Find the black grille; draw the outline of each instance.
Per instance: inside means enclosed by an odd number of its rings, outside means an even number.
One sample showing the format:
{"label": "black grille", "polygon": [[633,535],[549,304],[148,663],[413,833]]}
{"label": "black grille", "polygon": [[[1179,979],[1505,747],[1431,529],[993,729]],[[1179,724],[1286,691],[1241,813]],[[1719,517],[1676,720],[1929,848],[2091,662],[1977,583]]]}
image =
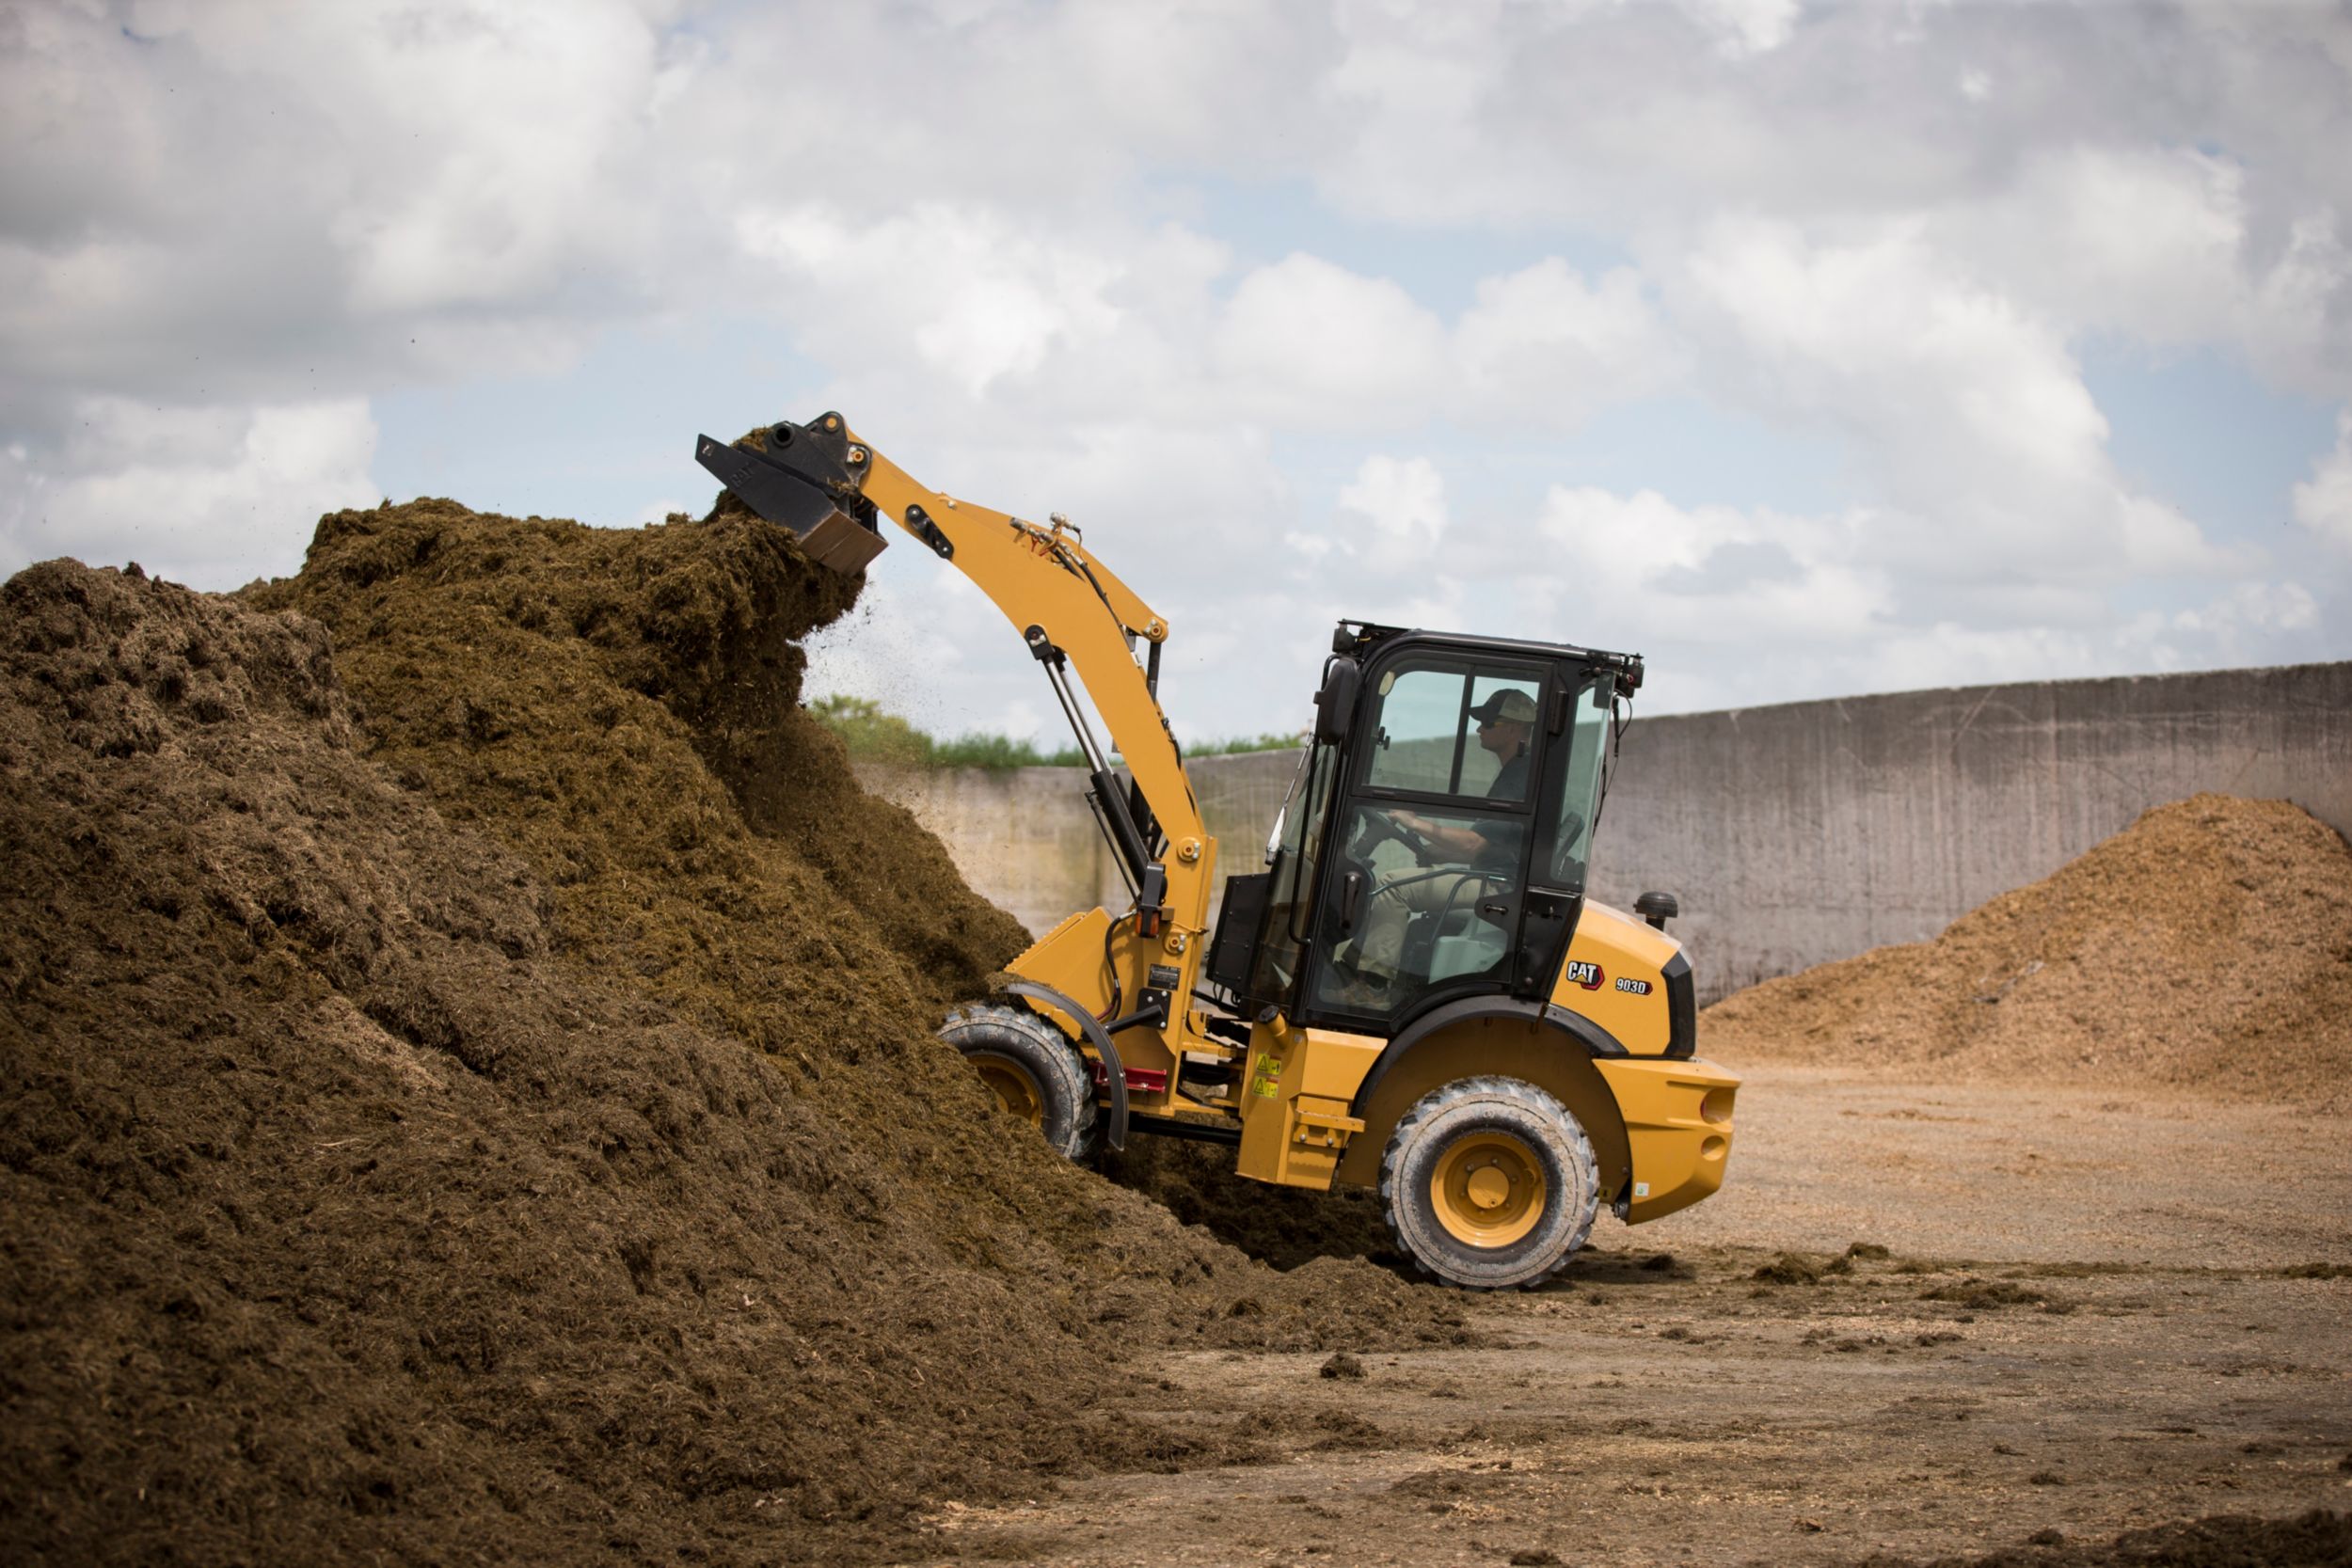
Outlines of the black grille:
{"label": "black grille", "polygon": [[1661,969],[1669,1012],[1669,1039],[1664,1054],[1668,1058],[1688,1059],[1695,1054],[1697,1031],[1694,983],[1687,956],[1677,951]]}
{"label": "black grille", "polygon": [[1247,987],[1272,874],[1268,873],[1229,877],[1205,970],[1209,980],[1237,994]]}

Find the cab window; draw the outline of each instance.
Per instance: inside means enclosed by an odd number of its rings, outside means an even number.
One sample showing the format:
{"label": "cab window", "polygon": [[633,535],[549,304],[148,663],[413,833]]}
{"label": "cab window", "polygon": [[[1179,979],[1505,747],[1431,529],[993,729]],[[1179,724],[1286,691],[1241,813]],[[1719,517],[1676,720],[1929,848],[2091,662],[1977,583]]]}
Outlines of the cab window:
{"label": "cab window", "polygon": [[1499,721],[1519,722],[1522,734],[1532,732],[1542,677],[1535,672],[1442,661],[1385,671],[1379,680],[1374,737],[1362,779],[1366,788],[1524,803],[1529,800],[1526,761],[1514,764],[1502,748],[1486,745],[1481,735]]}

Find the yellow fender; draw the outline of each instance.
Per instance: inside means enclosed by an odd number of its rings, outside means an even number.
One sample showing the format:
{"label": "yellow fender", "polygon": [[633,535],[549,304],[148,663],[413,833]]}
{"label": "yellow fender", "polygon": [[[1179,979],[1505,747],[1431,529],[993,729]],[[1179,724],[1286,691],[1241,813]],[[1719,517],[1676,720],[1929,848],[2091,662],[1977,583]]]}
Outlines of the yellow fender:
{"label": "yellow fender", "polygon": [[1601,1193],[1627,1223],[1641,1223],[1692,1204],[1720,1188],[1732,1137],[1731,1114],[1739,1080],[1708,1061],[1631,1055],[1610,1033],[1573,1009],[1490,996],[1437,1007],[1392,1039],[1369,1069],[1354,1098],[1350,1112],[1363,1122],[1334,1172],[1335,1182],[1375,1185],[1382,1153],[1398,1120],[1424,1095],[1456,1079],[1489,1074],[1518,1078],[1550,1092],[1579,1119],[1594,1147]]}
{"label": "yellow fender", "polygon": [[1581,1123],[1594,1147],[1602,1194],[1613,1200],[1629,1180],[1630,1151],[1615,1096],[1594,1064],[1596,1055],[1625,1056],[1625,1048],[1588,1021],[1567,1009],[1507,998],[1471,998],[1433,1009],[1391,1040],[1359,1084],[1350,1110],[1365,1126],[1351,1141],[1334,1177],[1339,1183],[1376,1185],[1381,1155],[1398,1120],[1423,1096],[1449,1082],[1479,1075],[1504,1075],[1534,1084],[1555,1096]]}

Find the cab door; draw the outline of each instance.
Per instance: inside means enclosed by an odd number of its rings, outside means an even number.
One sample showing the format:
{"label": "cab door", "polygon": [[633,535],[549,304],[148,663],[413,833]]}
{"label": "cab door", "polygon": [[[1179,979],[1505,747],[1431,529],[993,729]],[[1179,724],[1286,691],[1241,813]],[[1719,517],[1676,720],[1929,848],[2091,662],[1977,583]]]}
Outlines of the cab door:
{"label": "cab door", "polygon": [[[1529,867],[1539,839],[1549,842],[1558,792],[1548,784],[1565,685],[1560,668],[1538,657],[1409,641],[1388,651],[1367,673],[1346,748],[1339,800],[1330,815],[1305,980],[1303,1010],[1312,1022],[1383,1034],[1426,1007],[1464,996],[1497,993],[1543,994],[1549,979],[1532,973],[1564,943],[1575,911],[1548,882],[1531,904]],[[1521,928],[1531,910],[1537,914],[1534,931]],[[1529,935],[1537,937],[1537,955],[1527,954]]]}
{"label": "cab door", "polygon": [[1603,778],[1615,712],[1613,674],[1566,664],[1555,672],[1545,711],[1545,785],[1538,805],[1516,957],[1514,994],[1538,999],[1550,995],[1583,905],[1593,837],[1602,796]]}

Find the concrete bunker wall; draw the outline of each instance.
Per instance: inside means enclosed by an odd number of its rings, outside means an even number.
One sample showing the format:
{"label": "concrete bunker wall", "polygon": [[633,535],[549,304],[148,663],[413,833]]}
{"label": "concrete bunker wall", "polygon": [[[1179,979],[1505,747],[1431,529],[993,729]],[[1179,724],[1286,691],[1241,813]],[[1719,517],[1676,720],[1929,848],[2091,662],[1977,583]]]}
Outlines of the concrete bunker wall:
{"label": "concrete bunker wall", "polygon": [[[1648,887],[1676,893],[1684,912],[1673,928],[1690,945],[1703,1003],[1761,980],[1888,943],[1922,941],[1994,895],[2038,879],[2130,823],[2141,811],[2203,790],[2290,800],[2352,835],[2352,662],[2196,673],[1982,686],[1641,719],[1629,731],[1601,826],[1594,894],[1623,907]],[[1067,768],[909,773],[862,768],[868,788],[904,803],[946,842],[971,884],[1039,932],[1072,910],[1101,902],[1122,908],[1127,895],[1084,806],[1082,775]],[[1297,758],[1295,752],[1203,758],[1189,765],[1225,873],[1253,870]]]}

